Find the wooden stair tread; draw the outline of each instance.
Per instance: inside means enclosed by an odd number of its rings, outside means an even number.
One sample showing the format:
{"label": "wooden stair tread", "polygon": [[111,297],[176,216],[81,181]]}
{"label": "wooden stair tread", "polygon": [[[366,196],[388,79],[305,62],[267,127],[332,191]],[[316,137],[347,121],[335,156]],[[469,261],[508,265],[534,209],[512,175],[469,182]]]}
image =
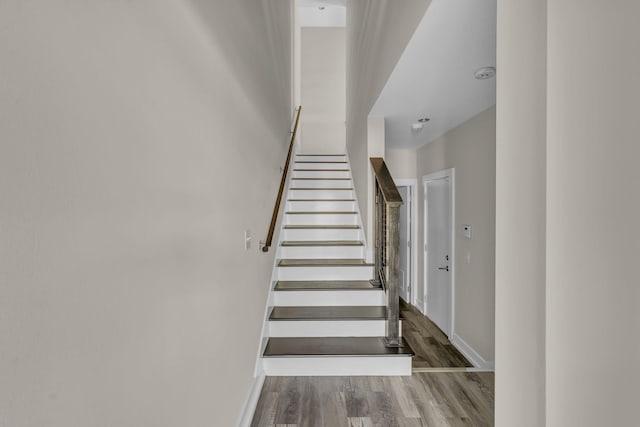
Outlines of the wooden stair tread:
{"label": "wooden stair tread", "polygon": [[315,156],[346,156],[346,154],[296,154],[297,157],[302,156],[308,156],[306,157]]}
{"label": "wooden stair tread", "polygon": [[331,178],[333,177],[323,178],[310,177],[308,178],[292,178],[292,180],[326,180],[345,181],[351,181],[351,179],[349,178]]}
{"label": "wooden stair tread", "polygon": [[269,319],[274,321],[295,320],[382,320],[387,319],[387,311],[385,306],[275,306],[271,313]]}
{"label": "wooden stair tread", "polygon": [[304,229],[360,229],[360,225],[285,225],[284,228],[287,229],[299,229],[297,230]]}
{"label": "wooden stair tread", "polygon": [[324,202],[336,202],[340,201],[349,202],[355,202],[355,199],[287,199],[287,201],[292,202],[319,202],[317,201]]}
{"label": "wooden stair tread", "polygon": [[303,163],[322,164],[346,164],[349,162],[345,161],[320,161],[302,160],[295,160],[295,163]]}
{"label": "wooden stair tread", "polygon": [[336,191],[351,191],[354,189],[352,188],[346,188],[340,187],[326,188],[306,187],[294,187],[296,188],[291,188],[289,189],[290,191],[295,190],[306,190],[304,191],[311,190],[317,190],[321,191],[325,190]]}
{"label": "wooden stair tread", "polygon": [[402,339],[404,346],[397,348],[385,346],[383,337],[303,337],[301,338],[270,338],[263,354],[264,357],[282,357],[327,356],[367,356],[412,357],[414,354],[410,346]]}
{"label": "wooden stair tread", "polygon": [[324,247],[327,246],[364,246],[363,242],[355,240],[312,240],[308,241],[283,241],[280,246],[293,247],[297,247],[320,246]]}
{"label": "wooden stair tread", "polygon": [[322,215],[329,214],[357,214],[357,212],[353,211],[289,211],[284,213],[287,213],[285,214],[302,215],[307,215],[318,214]]}
{"label": "wooden stair tread", "polygon": [[367,291],[374,290],[376,291],[382,288],[374,286],[368,281],[357,281],[279,281],[275,285],[275,291],[311,291],[334,290],[344,290],[348,291],[355,290],[362,290]]}
{"label": "wooden stair tread", "polygon": [[281,259],[278,264],[278,266],[283,267],[310,266],[372,266],[372,264],[368,264],[365,260],[359,259]]}
{"label": "wooden stair tread", "polygon": [[348,169],[293,169],[293,171],[302,171],[321,172],[347,172],[350,170]]}

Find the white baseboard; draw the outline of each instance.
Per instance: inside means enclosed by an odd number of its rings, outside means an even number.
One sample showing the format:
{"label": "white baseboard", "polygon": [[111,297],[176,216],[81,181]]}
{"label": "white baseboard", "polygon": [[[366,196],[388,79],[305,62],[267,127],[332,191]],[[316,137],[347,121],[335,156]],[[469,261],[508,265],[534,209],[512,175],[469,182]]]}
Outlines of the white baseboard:
{"label": "white baseboard", "polygon": [[261,375],[256,377],[255,377],[241,415],[239,420],[238,427],[250,427],[253,417],[262,389],[265,379],[265,375]]}
{"label": "white baseboard", "polygon": [[484,370],[494,370],[495,365],[495,361],[487,361],[474,349],[460,337],[454,333],[451,339],[452,344],[473,364],[475,368],[478,368]]}

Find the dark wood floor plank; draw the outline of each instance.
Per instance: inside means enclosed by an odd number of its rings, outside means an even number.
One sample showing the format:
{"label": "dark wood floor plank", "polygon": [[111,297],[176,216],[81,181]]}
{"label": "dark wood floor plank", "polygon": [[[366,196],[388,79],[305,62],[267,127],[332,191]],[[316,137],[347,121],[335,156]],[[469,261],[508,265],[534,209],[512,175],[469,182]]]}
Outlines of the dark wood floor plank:
{"label": "dark wood floor plank", "polygon": [[443,332],[429,319],[412,306],[401,300],[400,308],[400,312],[404,319],[402,323],[402,329],[403,335],[406,340],[415,351],[415,356],[412,362],[413,368],[454,367],[471,367],[473,366],[451,343]]}

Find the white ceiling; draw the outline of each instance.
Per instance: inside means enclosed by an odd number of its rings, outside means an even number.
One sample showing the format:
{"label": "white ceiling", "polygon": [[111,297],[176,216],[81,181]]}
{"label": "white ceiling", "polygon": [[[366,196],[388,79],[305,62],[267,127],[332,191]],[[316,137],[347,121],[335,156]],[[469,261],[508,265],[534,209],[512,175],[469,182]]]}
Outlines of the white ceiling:
{"label": "white ceiling", "polygon": [[[432,141],[495,103],[496,79],[478,80],[474,79],[474,72],[481,67],[496,66],[496,0],[433,0],[371,111],[370,116],[385,116],[386,132],[386,143],[388,148],[416,148]],[[421,131],[413,131],[410,126],[422,117],[431,118]]]}
{"label": "white ceiling", "polygon": [[296,0],[296,6],[298,26],[303,27],[344,27],[346,24],[346,11],[345,0]]}

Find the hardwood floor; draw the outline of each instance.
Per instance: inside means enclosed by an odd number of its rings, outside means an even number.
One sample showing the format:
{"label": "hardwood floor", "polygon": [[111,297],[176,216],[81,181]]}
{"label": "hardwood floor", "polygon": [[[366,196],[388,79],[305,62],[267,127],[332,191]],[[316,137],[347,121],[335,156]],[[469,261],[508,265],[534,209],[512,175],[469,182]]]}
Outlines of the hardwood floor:
{"label": "hardwood floor", "polygon": [[494,425],[494,374],[487,372],[431,372],[427,373],[415,373],[409,377],[267,377],[254,416],[252,427],[288,426],[293,427],[395,427],[422,426],[438,427],[461,426],[486,427]]}
{"label": "hardwood floor", "polygon": [[415,353],[412,363],[413,368],[461,368],[473,366],[451,343],[446,336],[437,326],[414,307],[401,300],[400,307],[401,314],[404,318],[402,326],[402,332],[403,336],[413,349]]}

